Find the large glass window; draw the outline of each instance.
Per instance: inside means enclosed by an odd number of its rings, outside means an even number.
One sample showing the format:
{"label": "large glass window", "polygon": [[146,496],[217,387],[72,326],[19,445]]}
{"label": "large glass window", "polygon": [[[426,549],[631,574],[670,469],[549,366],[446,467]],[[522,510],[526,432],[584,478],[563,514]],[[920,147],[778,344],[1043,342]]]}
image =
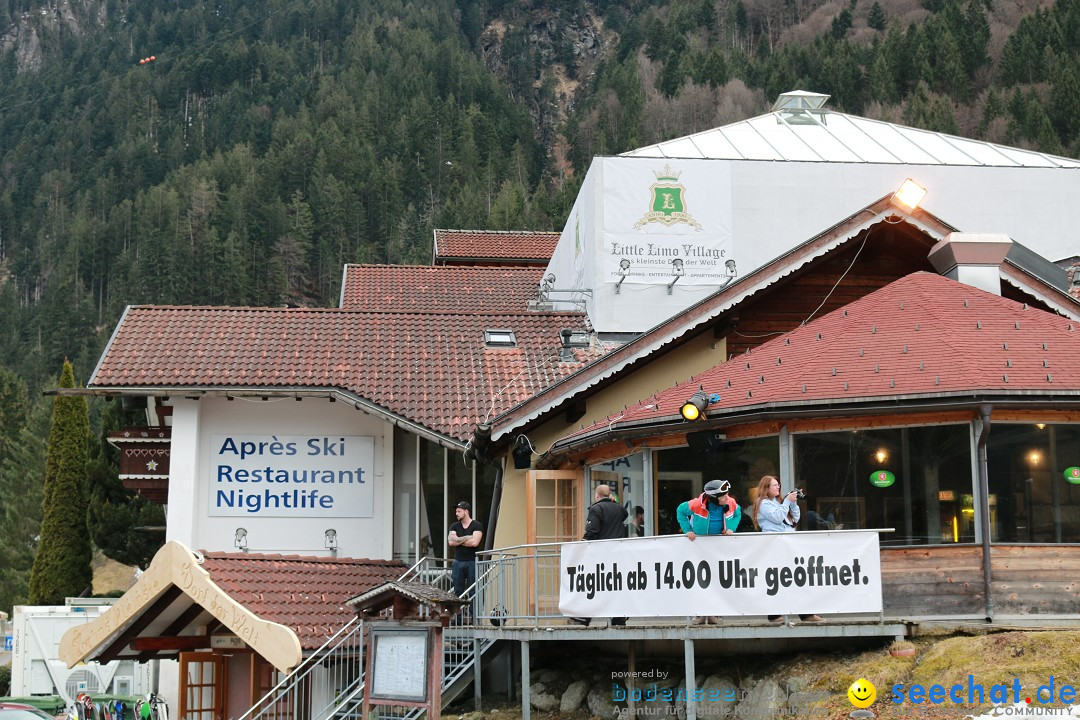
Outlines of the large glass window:
{"label": "large glass window", "polygon": [[[615,495],[615,499],[627,509],[628,517],[627,522],[627,536],[644,536],[644,488],[643,457],[640,453],[590,467],[591,486],[588,490],[588,496],[585,500],[586,507],[593,502],[596,485],[608,484]],[[635,511],[641,509],[641,517]]]}
{"label": "large glass window", "polygon": [[[399,455],[396,461],[399,474],[411,474],[419,480],[420,496],[420,515],[418,522],[408,521],[408,527],[395,533],[395,555],[415,562],[410,538],[418,536],[419,556],[453,557],[453,550],[447,548],[446,538],[450,525],[456,521],[455,510],[457,503],[463,499],[473,505],[472,518],[487,526],[497,468],[490,465],[465,465],[462,453],[446,449],[425,439],[403,433],[398,443]],[[401,518],[411,517],[415,501],[411,494],[415,492],[416,482],[402,478],[397,479],[399,511],[399,522],[404,526],[407,522]]]}
{"label": "large glass window", "polygon": [[416,561],[417,521],[417,483],[418,437],[395,428],[394,434],[395,452],[395,471],[394,475],[395,491],[395,518],[393,534],[394,542],[394,559],[399,560],[411,566]]}
{"label": "large glass window", "polygon": [[[799,529],[820,529],[895,528],[895,533],[881,535],[882,545],[961,543],[974,541],[974,500],[970,426],[965,424],[886,429],[874,429],[793,435],[795,486],[805,489]],[[790,489],[793,480],[781,477],[782,489]]]}
{"label": "large glass window", "polygon": [[[462,453],[446,451],[448,484],[447,505],[445,511],[447,533],[456,519],[456,506],[459,501],[469,502],[473,509],[469,516],[478,519],[476,512],[476,501],[473,490],[473,463],[466,464]],[[454,558],[455,548],[448,548],[447,558]],[[480,518],[481,524],[485,521]]]}
{"label": "large glass window", "polygon": [[993,423],[987,444],[992,540],[1009,543],[1080,543],[1080,483],[1080,477],[1076,477],[1080,463],[1080,425],[1022,424]]}
{"label": "large glass window", "polygon": [[676,517],[676,509],[679,504],[699,495],[702,491],[704,483],[711,479],[725,479],[732,483],[731,496],[744,507],[743,521],[738,531],[752,530],[747,507],[750,502],[750,490],[756,487],[762,475],[779,475],[779,438],[774,436],[741,440],[724,441],[718,449],[702,451],[686,448],[658,451],[654,452],[657,481],[656,504],[658,534],[677,534],[681,532]]}
{"label": "large glass window", "polygon": [[421,491],[421,506],[422,514],[419,527],[420,539],[419,543],[420,557],[428,556],[445,557],[447,527],[444,521],[445,455],[444,447],[420,438],[419,458],[419,467]]}

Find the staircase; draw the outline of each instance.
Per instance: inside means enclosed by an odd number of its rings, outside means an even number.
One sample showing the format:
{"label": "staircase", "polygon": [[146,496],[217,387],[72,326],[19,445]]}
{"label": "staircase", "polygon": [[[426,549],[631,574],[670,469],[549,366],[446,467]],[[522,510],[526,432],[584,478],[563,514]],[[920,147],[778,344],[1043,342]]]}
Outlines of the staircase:
{"label": "staircase", "polygon": [[[364,682],[363,666],[364,624],[359,618],[353,618],[285,677],[238,720],[358,720],[362,713]],[[493,644],[494,640],[474,640],[468,621],[467,608],[462,608],[443,631],[443,684],[442,701],[444,706],[461,695],[473,682],[477,648],[481,659]],[[449,591],[451,586],[449,561],[425,557],[401,576],[401,580],[421,582]],[[379,707],[381,717],[403,720],[416,720],[425,712],[419,708],[401,708]],[[465,597],[474,597],[475,585],[466,590]]]}

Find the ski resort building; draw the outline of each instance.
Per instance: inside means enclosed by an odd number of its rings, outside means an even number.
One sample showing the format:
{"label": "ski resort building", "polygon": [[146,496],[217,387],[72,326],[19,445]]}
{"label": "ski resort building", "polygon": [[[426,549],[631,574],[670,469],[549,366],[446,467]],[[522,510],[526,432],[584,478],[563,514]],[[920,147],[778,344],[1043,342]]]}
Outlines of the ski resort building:
{"label": "ski resort building", "polygon": [[[139,583],[100,619],[64,637],[63,660],[177,658],[212,670],[180,673],[176,691],[182,716],[210,720],[254,704],[286,672],[301,679],[340,660],[336,630],[351,623],[343,602],[397,576],[447,585],[448,531],[457,501],[469,500],[486,533],[473,600],[448,633],[446,698],[462,691],[489,648],[520,659],[527,708],[529,648],[538,642],[606,642],[686,656],[691,679],[694,653],[727,650],[751,637],[772,639],[780,649],[825,639],[874,641],[914,633],[923,622],[1076,624],[1074,569],[1080,569],[1080,289],[1073,212],[1080,195],[1080,161],[833,113],[819,94],[796,92],[781,96],[772,113],[593,162],[562,234],[436,230],[432,266],[346,266],[337,309],[133,306],[124,313],[84,392],[146,405],[147,425],[115,434],[125,484],[167,505],[167,543]],[[706,584],[696,565],[689,580],[666,582],[660,569],[680,536],[673,510],[711,478],[725,478],[744,507],[763,474],[805,491],[799,528],[828,557],[858,543],[865,573],[805,609],[776,583],[734,594],[723,625],[691,625],[690,584]],[[628,607],[601,593],[587,603],[568,596],[562,553],[580,553],[585,513],[599,482],[614,487],[620,503],[643,510],[644,536],[606,542],[612,557],[658,558],[639,569],[649,589]],[[358,676],[302,697],[304,717],[354,713]],[[827,622],[791,627],[766,623],[762,601],[780,613],[819,612]],[[625,628],[569,625],[560,606],[594,617],[632,616]],[[729,552],[757,557],[770,539],[742,526]],[[689,422],[680,410],[690,401],[701,417]],[[281,711],[270,702],[246,717]]]}

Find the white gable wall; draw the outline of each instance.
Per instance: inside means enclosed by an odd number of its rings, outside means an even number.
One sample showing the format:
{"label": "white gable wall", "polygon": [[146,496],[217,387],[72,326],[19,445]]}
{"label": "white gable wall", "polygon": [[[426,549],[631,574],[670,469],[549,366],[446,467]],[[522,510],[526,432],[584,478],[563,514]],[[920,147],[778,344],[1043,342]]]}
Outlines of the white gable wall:
{"label": "white gable wall", "polygon": [[[342,404],[311,398],[298,402],[291,398],[270,400],[209,398],[199,400],[173,399],[173,421],[166,540],[177,540],[197,549],[235,552],[236,528],[247,530],[247,550],[251,552],[330,556],[324,540],[326,529],[336,530],[339,556],[389,559],[392,555],[393,493],[392,488],[393,426]],[[364,464],[363,483],[266,483],[245,478],[244,482],[220,482],[217,467],[223,461],[239,467],[263,468],[298,467],[323,473]],[[222,516],[222,509],[214,507],[219,489],[242,491],[248,494],[279,493],[298,491],[311,504],[311,491],[318,491],[312,506],[297,508],[242,507],[238,504],[233,516]],[[232,453],[220,454],[225,437],[238,446],[242,441],[294,443],[294,456],[267,453],[244,462]],[[349,458],[306,457],[311,446],[339,448],[344,437]],[[333,496],[333,507],[320,507],[319,498]],[[372,451],[358,459],[354,447],[368,447]]]}
{"label": "white gable wall", "polygon": [[[1080,200],[1080,169],[931,165],[609,157],[594,159],[548,269],[556,274],[555,287],[591,287],[592,296],[584,295],[591,320],[598,332],[643,332],[718,290],[723,279],[699,264],[708,252],[734,262],[740,278],[897,189],[908,176],[928,189],[922,207],[962,231],[1003,233],[1052,261],[1077,254],[1073,209]],[[678,173],[687,215],[699,228],[686,221],[646,222],[654,199],[654,187],[666,167]],[[671,255],[654,256],[651,264],[636,264],[640,258],[631,256],[636,274],[627,277],[616,294],[619,261],[628,249],[648,253],[650,242],[662,253],[675,253],[684,261],[686,274],[672,285]],[[580,272],[582,285],[570,285]]]}

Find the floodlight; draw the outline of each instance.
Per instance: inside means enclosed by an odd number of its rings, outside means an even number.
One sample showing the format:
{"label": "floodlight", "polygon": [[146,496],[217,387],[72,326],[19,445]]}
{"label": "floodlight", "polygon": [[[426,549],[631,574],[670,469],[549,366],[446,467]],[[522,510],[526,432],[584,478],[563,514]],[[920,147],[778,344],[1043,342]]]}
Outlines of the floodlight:
{"label": "floodlight", "polygon": [[709,404],[709,398],[703,390],[699,388],[682,406],[680,410],[680,414],[685,420],[694,421],[705,417],[705,411]]}
{"label": "floodlight", "polygon": [[910,211],[914,211],[918,206],[925,195],[927,190],[908,177],[902,184],[892,197],[893,202]]}

